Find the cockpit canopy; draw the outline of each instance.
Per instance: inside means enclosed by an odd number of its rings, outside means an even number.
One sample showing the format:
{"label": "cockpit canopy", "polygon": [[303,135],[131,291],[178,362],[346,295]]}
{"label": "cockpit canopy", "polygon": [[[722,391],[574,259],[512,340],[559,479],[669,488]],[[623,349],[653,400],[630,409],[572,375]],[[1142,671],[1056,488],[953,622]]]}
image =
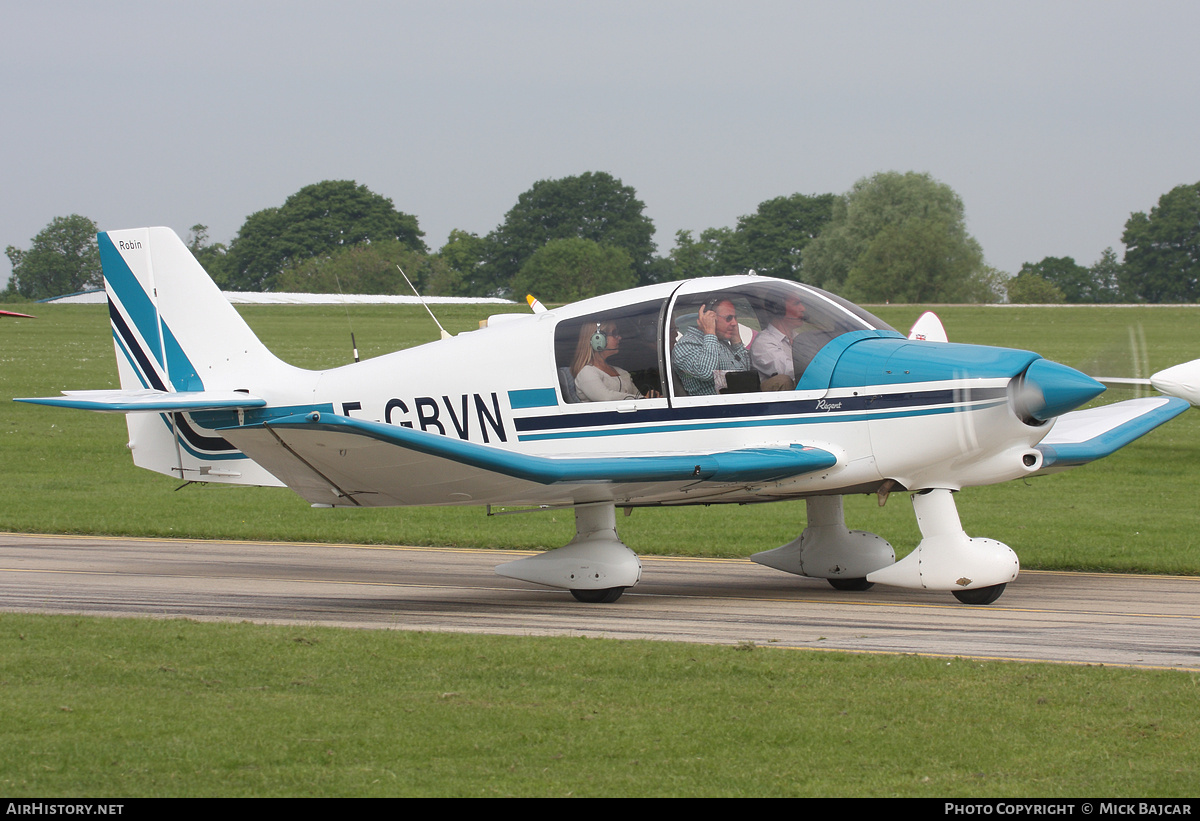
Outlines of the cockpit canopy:
{"label": "cockpit canopy", "polygon": [[[562,401],[570,403],[598,400],[576,390],[580,372],[587,368],[598,369],[615,392],[605,399],[645,398],[743,392],[793,390],[812,358],[830,341],[846,333],[867,330],[895,331],[879,318],[840,297],[811,286],[779,280],[748,277],[735,279],[697,280],[683,282],[668,295],[561,321],[555,331],[555,356]],[[700,313],[715,312],[722,322],[715,345],[700,329]],[[706,363],[712,358],[718,359],[700,375],[683,372],[684,367],[695,369],[697,360]],[[590,387],[598,373],[590,371],[584,377]],[[689,347],[704,351],[692,356]],[[731,317],[737,328],[731,331]]]}

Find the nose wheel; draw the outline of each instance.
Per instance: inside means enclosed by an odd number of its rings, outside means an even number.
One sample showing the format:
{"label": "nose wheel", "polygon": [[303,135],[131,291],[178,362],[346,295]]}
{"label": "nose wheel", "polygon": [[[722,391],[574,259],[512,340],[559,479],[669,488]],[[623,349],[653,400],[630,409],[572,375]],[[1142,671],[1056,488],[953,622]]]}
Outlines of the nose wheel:
{"label": "nose wheel", "polygon": [[617,601],[622,595],[626,588],[624,587],[615,587],[611,588],[594,590],[574,589],[570,590],[571,594],[577,601],[585,603],[612,603]]}
{"label": "nose wheel", "polygon": [[872,588],[874,584],[865,578],[852,578],[848,579],[842,578],[831,578],[827,580],[832,587],[838,590],[845,591],[865,591]]}
{"label": "nose wheel", "polygon": [[974,589],[958,590],[952,591],[954,596],[962,603],[970,605],[989,605],[998,599],[1005,589],[1006,583]]}

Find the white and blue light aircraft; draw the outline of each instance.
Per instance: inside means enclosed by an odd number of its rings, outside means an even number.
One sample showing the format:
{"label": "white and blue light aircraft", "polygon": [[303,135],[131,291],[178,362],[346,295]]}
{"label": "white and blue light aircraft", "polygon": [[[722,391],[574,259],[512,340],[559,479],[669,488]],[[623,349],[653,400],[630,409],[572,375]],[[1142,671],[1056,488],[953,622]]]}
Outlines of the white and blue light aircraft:
{"label": "white and blue light aircraft", "polygon": [[[64,396],[19,401],[127,414],[130,447],[136,465],[185,480],[289,487],[315,506],[500,505],[574,507],[577,534],[568,545],[496,567],[504,576],[570,591],[580,602],[612,602],[641,579],[641,563],[616,533],[615,508],[806,499],[807,525],[795,541],[752,557],[764,566],[828,581],[838,589],[866,589],[875,583],[949,592],[968,604],[990,604],[1018,574],[1019,561],[1008,545],[964,533],[952,494],[964,488],[1062,470],[1106,456],[1190,407],[1181,397],[1157,396],[1075,411],[1104,390],[1103,385],[1073,369],[1026,351],[910,339],[852,303],[813,287],[751,275],[662,283],[525,315],[494,317],[481,329],[343,367],[314,372],[286,365],[264,347],[170,228],[102,232],[99,239],[121,390],[64,392]],[[798,302],[804,319],[791,327],[792,379],[772,382],[743,365],[697,376],[681,373],[687,337],[734,351]],[[885,538],[845,526],[843,495],[910,492],[923,539],[899,562]],[[587,402],[575,382],[578,358],[600,353],[633,384],[616,397]],[[735,315],[737,336],[697,330],[715,313],[725,329]]]}

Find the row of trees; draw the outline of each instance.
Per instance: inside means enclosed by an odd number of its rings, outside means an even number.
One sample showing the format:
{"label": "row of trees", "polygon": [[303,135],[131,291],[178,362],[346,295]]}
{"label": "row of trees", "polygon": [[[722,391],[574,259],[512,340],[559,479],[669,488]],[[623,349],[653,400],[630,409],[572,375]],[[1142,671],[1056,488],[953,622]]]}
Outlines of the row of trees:
{"label": "row of trees", "polygon": [[0,293],[0,297],[9,301],[16,299],[34,300],[73,293],[102,286],[103,279],[96,239],[97,225],[91,220],[78,214],[64,217],[57,217],[33,239],[30,249],[22,250],[10,245],[5,249],[12,266],[12,273],[6,290]]}
{"label": "row of trees", "polygon": [[1036,263],[1026,263],[1005,288],[1010,302],[1018,303],[1115,303],[1119,302],[1176,303],[1194,303],[1200,301],[1200,183],[1178,186],[1162,196],[1149,213],[1134,212],[1126,223],[1122,241],[1127,250],[1122,261],[1110,246],[1091,267],[1084,267],[1070,257],[1047,257]]}
{"label": "row of trees", "polygon": [[[790,195],[767,200],[731,227],[678,231],[672,251],[657,257],[653,225],[634,189],[604,172],[590,173],[534,183],[494,230],[483,236],[455,229],[439,252],[428,250],[416,217],[397,210],[389,200],[352,181],[327,181],[304,187],[279,206],[251,214],[229,245],[210,242],[205,225],[193,226],[188,245],[219,285],[228,290],[367,293],[401,293],[408,290],[397,265],[428,294],[462,296],[518,296],[532,292],[545,302],[563,302],[646,283],[749,271],[814,284],[861,302],[1200,302],[1200,184],[1179,186],[1163,196],[1152,212],[1131,215],[1122,238],[1127,250],[1123,261],[1109,248],[1091,268],[1064,256],[1027,264],[1013,278],[986,265],[980,244],[966,232],[963,202],[951,188],[925,174],[887,172],[860,180],[846,194]],[[14,277],[1,297],[37,299],[94,287],[102,282],[92,222],[82,216],[57,217],[25,251],[8,246]]]}

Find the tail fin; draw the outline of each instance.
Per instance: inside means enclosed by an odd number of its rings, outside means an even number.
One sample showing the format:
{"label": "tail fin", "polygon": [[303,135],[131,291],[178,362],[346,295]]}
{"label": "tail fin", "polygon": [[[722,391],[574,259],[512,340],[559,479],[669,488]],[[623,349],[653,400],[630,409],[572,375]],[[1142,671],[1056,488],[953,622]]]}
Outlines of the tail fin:
{"label": "tail fin", "polygon": [[122,388],[128,390],[143,388],[172,391],[235,390],[262,376],[264,366],[277,367],[283,365],[264,347],[179,238],[169,228],[146,228],[100,233],[98,238],[111,319],[119,357],[131,366],[122,371]]}
{"label": "tail fin", "polygon": [[[211,430],[236,423],[240,408],[260,407],[264,401],[249,394],[251,389],[271,380],[271,374],[294,370],[267,351],[173,230],[161,227],[113,231],[97,235],[123,395],[154,393],[162,412],[127,414],[130,443],[136,465],[189,480],[276,485],[280,482]],[[223,410],[193,411],[197,407]]]}

